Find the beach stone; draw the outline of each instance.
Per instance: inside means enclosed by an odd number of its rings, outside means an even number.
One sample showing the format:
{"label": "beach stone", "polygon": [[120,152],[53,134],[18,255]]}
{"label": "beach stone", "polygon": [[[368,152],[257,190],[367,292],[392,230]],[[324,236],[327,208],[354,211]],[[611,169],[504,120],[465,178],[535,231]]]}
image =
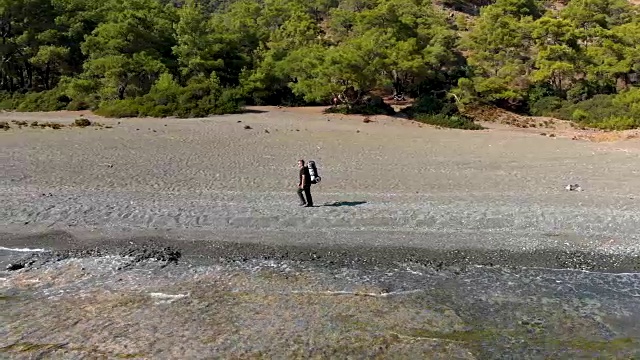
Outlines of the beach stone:
{"label": "beach stone", "polygon": [[74,121],[74,123],[75,125],[81,127],[86,127],[91,125],[91,121],[85,118],[79,118]]}
{"label": "beach stone", "polygon": [[25,264],[19,263],[13,263],[11,264],[10,264],[5,268],[9,271],[16,271],[21,269],[25,267]]}

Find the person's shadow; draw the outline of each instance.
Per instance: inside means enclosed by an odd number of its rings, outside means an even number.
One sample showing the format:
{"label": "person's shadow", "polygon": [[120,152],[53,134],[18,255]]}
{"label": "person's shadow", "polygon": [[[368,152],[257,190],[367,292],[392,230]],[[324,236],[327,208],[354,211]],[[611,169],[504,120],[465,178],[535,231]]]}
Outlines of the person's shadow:
{"label": "person's shadow", "polygon": [[350,207],[360,205],[368,203],[365,201],[339,201],[341,202],[326,203],[322,206],[337,207],[348,206]]}

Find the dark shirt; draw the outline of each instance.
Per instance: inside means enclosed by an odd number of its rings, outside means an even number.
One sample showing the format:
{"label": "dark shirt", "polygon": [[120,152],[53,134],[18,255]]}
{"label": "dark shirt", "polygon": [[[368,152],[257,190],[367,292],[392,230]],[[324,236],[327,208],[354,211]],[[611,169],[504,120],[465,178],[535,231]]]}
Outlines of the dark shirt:
{"label": "dark shirt", "polygon": [[[299,176],[300,180],[300,184],[305,187],[309,187],[311,184],[311,179],[308,167],[307,166],[303,166],[300,170]],[[303,183],[303,174],[305,177],[305,183]]]}

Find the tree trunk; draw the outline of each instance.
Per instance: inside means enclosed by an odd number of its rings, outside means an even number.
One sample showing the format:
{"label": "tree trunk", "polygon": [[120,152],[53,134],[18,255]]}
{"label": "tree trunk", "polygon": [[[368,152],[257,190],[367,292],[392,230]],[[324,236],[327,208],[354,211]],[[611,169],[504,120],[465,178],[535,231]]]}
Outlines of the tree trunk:
{"label": "tree trunk", "polygon": [[629,87],[629,81],[627,74],[621,74],[616,77],[616,90],[619,92],[625,90]]}
{"label": "tree trunk", "polygon": [[43,79],[44,85],[46,90],[50,90],[50,67],[48,63],[47,63],[44,74]]}
{"label": "tree trunk", "polygon": [[118,98],[119,100],[123,100],[124,98],[127,85],[125,81],[124,83],[121,83],[118,87]]}
{"label": "tree trunk", "polygon": [[32,90],[33,90],[34,86],[33,79],[33,67],[27,62],[25,62],[25,67],[27,74],[27,89]]}
{"label": "tree trunk", "polygon": [[26,89],[26,81],[24,71],[24,69],[20,68],[18,69],[20,84],[21,89]]}
{"label": "tree trunk", "polygon": [[394,70],[393,73],[393,96],[404,93],[403,92],[403,82],[398,74],[398,72]]}

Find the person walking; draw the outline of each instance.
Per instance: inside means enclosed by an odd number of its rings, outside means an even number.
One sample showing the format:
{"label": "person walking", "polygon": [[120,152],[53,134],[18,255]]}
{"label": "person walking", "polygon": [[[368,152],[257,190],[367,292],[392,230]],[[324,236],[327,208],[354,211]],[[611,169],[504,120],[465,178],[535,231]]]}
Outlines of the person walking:
{"label": "person walking", "polygon": [[297,191],[300,201],[300,206],[313,207],[313,200],[311,194],[311,178],[310,173],[308,168],[305,164],[305,160],[298,160],[299,174],[299,182]]}

